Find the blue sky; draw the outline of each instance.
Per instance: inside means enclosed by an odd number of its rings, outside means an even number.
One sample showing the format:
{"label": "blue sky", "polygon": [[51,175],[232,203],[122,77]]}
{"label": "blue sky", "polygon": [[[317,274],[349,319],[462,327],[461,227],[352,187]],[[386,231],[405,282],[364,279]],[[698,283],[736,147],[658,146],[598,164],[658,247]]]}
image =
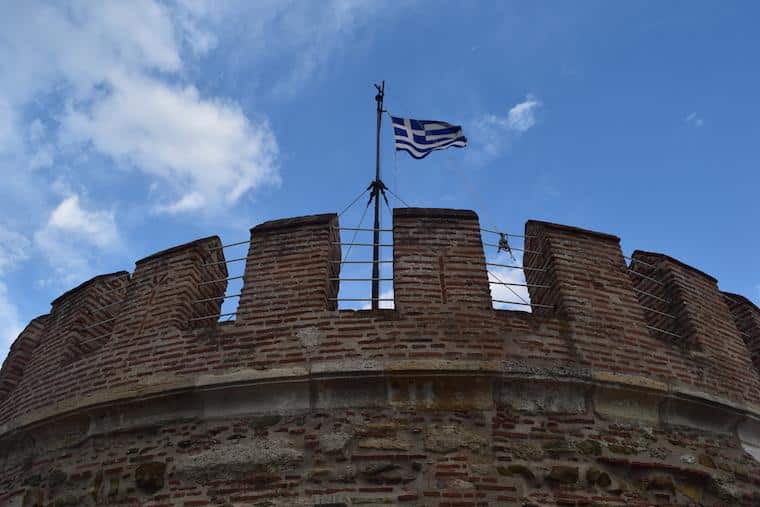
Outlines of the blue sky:
{"label": "blue sky", "polygon": [[[529,217],[617,233],[627,254],[638,248],[667,253],[718,277],[722,289],[741,293],[760,304],[760,239],[757,234],[760,146],[760,68],[756,63],[760,37],[755,25],[760,9],[755,3],[673,2],[547,2],[347,1],[165,2],[138,0],[134,2],[3,2],[0,30],[0,356],[30,318],[49,311],[49,302],[63,291],[96,274],[132,268],[135,260],[155,251],[213,233],[228,241],[247,239],[249,227],[267,219],[340,210],[371,181],[374,161],[374,82],[387,80],[386,106],[392,114],[460,123],[472,143],[467,149],[437,152],[421,162],[394,152],[386,121],[382,151],[385,183],[412,205],[475,209],[484,226],[519,233]],[[345,213],[343,225],[357,225],[363,204]],[[351,256],[369,258],[366,249]]]}

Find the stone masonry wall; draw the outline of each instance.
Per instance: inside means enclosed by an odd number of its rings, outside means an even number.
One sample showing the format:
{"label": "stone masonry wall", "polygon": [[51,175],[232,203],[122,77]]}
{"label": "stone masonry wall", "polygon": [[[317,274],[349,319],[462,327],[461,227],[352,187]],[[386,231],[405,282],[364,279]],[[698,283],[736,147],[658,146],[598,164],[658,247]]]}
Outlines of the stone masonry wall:
{"label": "stone masonry wall", "polygon": [[393,210],[395,310],[337,311],[339,252],[338,216],[330,214],[267,222],[253,228],[236,320],[217,323],[228,275],[222,245],[215,236],[156,253],[138,262],[135,271],[98,276],[54,300],[50,314],[34,319],[14,343],[0,373],[0,506],[67,505],[236,506],[325,505],[649,505],[653,504],[760,505],[760,311],[744,297],[719,292],[715,279],[664,254],[637,251],[627,264],[616,236],[539,221],[527,222],[524,263],[533,313],[492,309],[478,216],[471,211],[405,208]]}

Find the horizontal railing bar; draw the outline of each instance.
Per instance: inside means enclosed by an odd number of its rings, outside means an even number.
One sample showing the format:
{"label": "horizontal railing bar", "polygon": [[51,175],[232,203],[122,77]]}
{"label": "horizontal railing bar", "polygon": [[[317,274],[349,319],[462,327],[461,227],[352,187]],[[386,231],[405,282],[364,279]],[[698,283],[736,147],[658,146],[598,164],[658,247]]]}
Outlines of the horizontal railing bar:
{"label": "horizontal railing bar", "polygon": [[489,284],[494,284],[512,286],[532,287],[543,288],[551,288],[551,285],[530,284],[516,283],[496,281],[490,281],[489,279]]}
{"label": "horizontal railing bar", "polygon": [[327,298],[328,300],[333,301],[390,301],[394,301],[394,299],[382,298]]}
{"label": "horizontal railing bar", "polygon": [[212,301],[237,297],[240,297],[242,293],[236,293],[238,294],[227,295],[209,298],[198,300],[193,301],[193,303],[198,303],[203,302]]}
{"label": "horizontal railing bar", "polygon": [[645,310],[653,312],[673,319],[677,319],[677,316],[670,314],[645,306],[641,305]]}
{"label": "horizontal railing bar", "polygon": [[241,276],[237,276],[225,278],[214,280],[202,282],[198,284],[199,286],[213,283],[217,283],[219,282],[232,280],[239,279],[243,279],[245,275],[239,275]]}
{"label": "horizontal railing bar", "polygon": [[525,306],[531,306],[545,308],[554,308],[554,306],[550,305],[545,305],[533,303],[528,303],[511,301],[495,299],[492,299],[492,302],[496,303],[509,304],[515,304]]}
{"label": "horizontal railing bar", "polygon": [[371,228],[360,228],[342,227],[337,228],[340,230],[357,231],[373,231],[386,232],[393,232],[393,229],[389,229],[377,228],[379,229]]}
{"label": "horizontal railing bar", "polygon": [[383,281],[393,281],[393,278],[373,278],[369,277],[371,278],[329,278],[330,281],[346,281],[350,282],[357,281],[370,281],[374,280]]}
{"label": "horizontal railing bar", "polygon": [[645,291],[638,289],[634,287],[633,290],[638,293],[651,297],[662,302],[670,304],[672,301],[665,299]]}
{"label": "horizontal railing bar", "polygon": [[[339,245],[344,246],[367,246],[365,247],[375,246],[373,243],[351,243],[335,242],[331,242],[331,244]],[[393,247],[393,245],[391,244],[379,244],[376,246],[380,247]]]}
{"label": "horizontal railing bar", "polygon": [[647,279],[660,285],[662,286],[666,285],[664,283],[660,281],[643,274],[639,272],[629,268],[627,271],[631,273],[633,273],[643,278]]}
{"label": "horizontal railing bar", "polygon": [[510,237],[529,238],[535,238],[538,236],[530,236],[515,234],[498,231],[481,228],[480,231],[485,232],[496,234],[503,234]]}
{"label": "horizontal railing bar", "polygon": [[205,320],[211,318],[219,318],[232,315],[236,315],[238,313],[236,312],[228,312],[230,313],[226,313],[217,315],[209,315],[207,316],[190,319],[189,319],[192,323],[192,321]]}
{"label": "horizontal railing bar", "polygon": [[[527,250],[516,247],[511,247],[512,252],[513,251],[517,251],[526,253],[531,254],[541,254],[541,252],[539,251]],[[501,246],[497,244],[487,243],[483,243],[484,246],[489,247],[495,247],[499,248]]]}
{"label": "horizontal railing bar", "polygon": [[683,337],[679,335],[650,325],[646,325],[645,327],[656,331],[664,333],[677,338],[682,339]]}
{"label": "horizontal railing bar", "polygon": [[201,264],[202,267],[216,265],[229,263],[234,262],[242,261],[247,259],[247,257],[242,257],[233,259],[226,260],[213,262],[211,263],[207,263]]}
{"label": "horizontal railing bar", "polygon": [[623,258],[631,261],[632,262],[637,262],[646,266],[656,269],[658,268],[658,266],[650,264],[646,262],[639,259],[634,258],[627,256],[623,256]]}
{"label": "horizontal railing bar", "polygon": [[510,265],[506,264],[492,263],[487,262],[486,265],[489,266],[505,267],[506,268],[520,269],[534,271],[540,271],[544,272],[548,270],[544,268],[521,267],[521,266]]}
{"label": "horizontal railing bar", "polygon": [[117,317],[112,317],[112,318],[95,323],[82,329],[82,331],[90,329],[109,322],[116,320]]}
{"label": "horizontal railing bar", "polygon": [[127,286],[127,284],[126,284],[116,287],[110,288],[107,290],[99,293],[100,296],[112,293],[113,292],[120,290],[126,290]]}
{"label": "horizontal railing bar", "polygon": [[211,248],[208,250],[213,251],[223,249],[230,247],[251,243],[252,240],[248,239],[250,240],[241,241],[233,243],[221,245],[220,247],[218,247]]}
{"label": "horizontal railing bar", "polygon": [[345,260],[343,261],[330,261],[331,263],[343,265],[344,264],[359,264],[357,265],[366,264],[384,264],[391,265],[395,261],[389,260],[383,260],[373,261],[369,260],[365,261],[363,260]]}

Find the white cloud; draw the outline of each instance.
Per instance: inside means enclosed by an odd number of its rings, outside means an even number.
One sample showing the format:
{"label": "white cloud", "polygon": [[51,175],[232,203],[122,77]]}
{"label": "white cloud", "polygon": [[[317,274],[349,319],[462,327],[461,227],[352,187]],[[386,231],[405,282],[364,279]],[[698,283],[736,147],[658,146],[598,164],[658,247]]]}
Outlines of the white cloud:
{"label": "white cloud", "polygon": [[473,133],[470,138],[472,142],[471,158],[475,161],[485,162],[498,156],[508,148],[514,136],[522,134],[537,124],[536,116],[537,110],[542,106],[542,102],[529,93],[525,100],[513,106],[505,116],[486,114],[474,120],[469,128]]}
{"label": "white cloud", "polygon": [[[379,300],[388,299],[391,301],[379,301],[379,305],[378,305],[380,309],[394,309],[394,292],[392,288],[384,291],[379,294]],[[368,310],[372,308],[371,302],[367,302],[362,306],[361,310]]]}
{"label": "white cloud", "polygon": [[[488,278],[491,283],[490,287],[492,299],[502,301],[493,303],[493,308],[526,311],[531,312],[531,307],[521,303],[529,303],[530,299],[527,288],[523,286],[526,282],[523,270],[518,268],[499,267],[495,266],[489,266],[488,271]],[[515,259],[510,258],[505,252],[501,252],[493,259],[488,261],[497,264],[521,266],[522,262],[519,252],[515,252]],[[516,284],[514,285],[504,285],[506,284]],[[504,303],[506,301],[510,303]]]}
{"label": "white cloud", "polygon": [[686,116],[687,117],[683,120],[688,124],[698,128],[704,126],[704,120],[695,112],[693,112]]}
{"label": "white cloud", "polygon": [[[219,17],[228,38],[235,41],[230,46],[229,58],[245,65],[276,67],[277,71],[273,80],[267,82],[267,91],[276,96],[290,96],[311,83],[323,73],[330,59],[348,48],[353,49],[362,44],[362,39],[368,37],[374,27],[381,24],[383,11],[391,11],[385,3],[368,0],[324,0],[316,2],[293,0],[258,0],[254,2],[249,1],[218,3],[217,8],[224,14]],[[282,61],[288,61],[284,67]]]}
{"label": "white cloud", "polygon": [[55,270],[55,277],[42,281],[39,285],[59,285],[64,287],[92,276],[92,269],[102,251],[114,251],[120,243],[114,212],[109,211],[83,209],[78,195],[72,195],[64,199],[51,213],[47,223],[34,234],[35,244]]}
{"label": "white cloud", "polygon": [[73,195],[63,200],[51,213],[48,224],[49,228],[78,236],[83,240],[101,248],[113,247],[118,242],[118,235],[113,213],[102,211],[86,211],[79,205],[79,196]]}
{"label": "white cloud", "polygon": [[219,100],[204,100],[193,86],[174,87],[151,78],[118,74],[111,76],[112,92],[87,110],[75,109],[68,111],[63,120],[63,130],[69,140],[88,142],[98,151],[161,180],[175,198],[169,203],[162,203],[157,209],[169,212],[210,211],[233,204],[245,193],[266,183],[277,182],[277,143],[267,121],[251,122],[235,104]]}
{"label": "white cloud", "polygon": [[17,232],[8,229],[0,224],[0,276],[17,266],[17,264],[27,259],[29,254],[30,242],[25,236]]}
{"label": "white cloud", "polygon": [[16,306],[10,301],[6,285],[0,281],[0,357],[4,357],[8,348],[17,337],[23,329]]}
{"label": "white cloud", "polygon": [[519,103],[510,109],[506,119],[507,128],[519,132],[525,132],[536,124],[535,114],[535,110],[543,104],[529,94],[523,102]]}
{"label": "white cloud", "polygon": [[[236,203],[245,193],[278,180],[277,141],[265,119],[248,115],[231,100],[204,96],[188,81],[185,56],[197,57],[213,48],[217,39],[207,28],[211,11],[204,2],[160,2],[153,0],[137,0],[133,2],[96,2],[76,1],[68,5],[26,1],[5,9],[0,24],[0,93],[8,102],[0,105],[0,150],[20,127],[10,120],[23,116],[22,112],[41,95],[54,94],[61,110],[47,113],[61,120],[61,126],[49,130],[37,117],[27,129],[27,164],[31,169],[49,166],[57,159],[58,150],[73,147],[72,154],[91,149],[120,163],[122,167],[139,171],[160,182],[162,191],[151,194],[156,209],[169,212],[214,212]],[[63,144],[49,144],[56,139]]]}

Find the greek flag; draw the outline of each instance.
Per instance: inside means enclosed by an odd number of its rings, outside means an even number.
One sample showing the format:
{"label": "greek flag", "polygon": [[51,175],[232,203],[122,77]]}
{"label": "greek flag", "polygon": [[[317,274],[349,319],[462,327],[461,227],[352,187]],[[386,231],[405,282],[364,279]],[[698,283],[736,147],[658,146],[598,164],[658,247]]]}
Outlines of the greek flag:
{"label": "greek flag", "polygon": [[407,152],[416,159],[422,159],[434,150],[441,150],[452,146],[464,148],[467,144],[467,140],[463,133],[461,126],[453,125],[445,122],[408,119],[391,116],[394,129],[394,135],[396,150],[402,150]]}

